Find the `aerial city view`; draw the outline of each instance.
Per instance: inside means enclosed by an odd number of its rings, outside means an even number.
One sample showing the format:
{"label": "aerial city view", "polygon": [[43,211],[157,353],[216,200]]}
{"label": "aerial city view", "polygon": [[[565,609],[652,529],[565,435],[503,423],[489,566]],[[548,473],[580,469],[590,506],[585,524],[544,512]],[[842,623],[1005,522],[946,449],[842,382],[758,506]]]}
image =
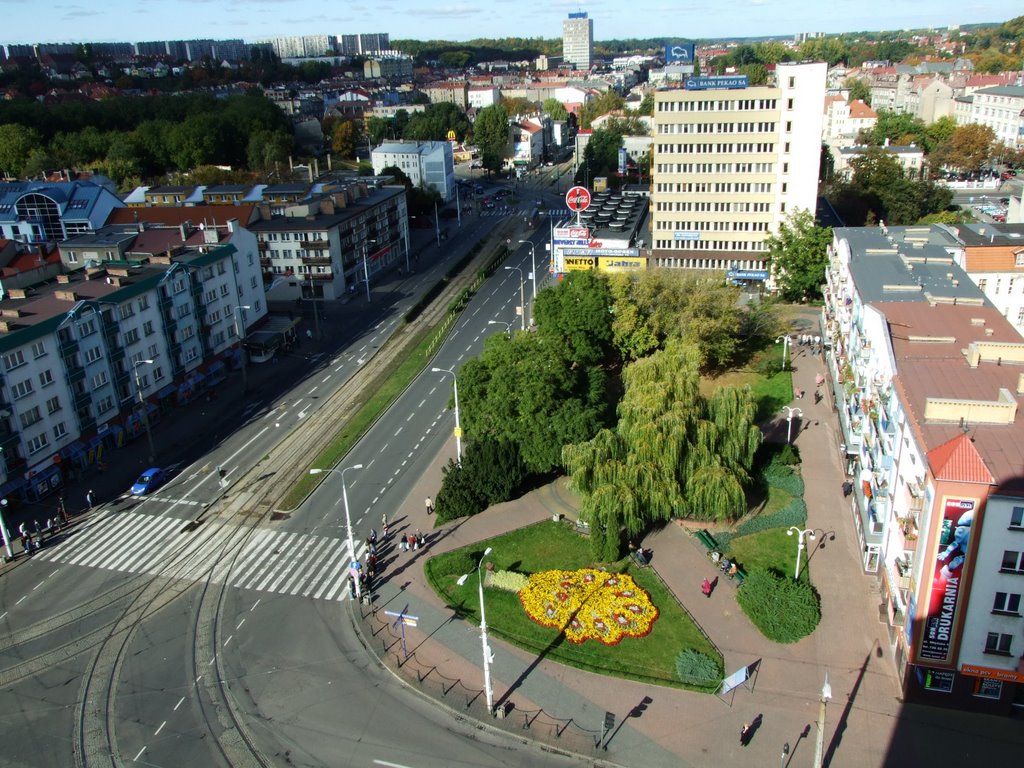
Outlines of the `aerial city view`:
{"label": "aerial city view", "polygon": [[875,1],[847,6],[755,1],[716,11],[654,2],[436,5],[400,0],[365,6],[110,1],[101,6],[4,4],[0,54],[0,765],[39,768],[114,766],[248,766],[814,768],[1010,764],[1024,752],[1024,21],[999,8]]}

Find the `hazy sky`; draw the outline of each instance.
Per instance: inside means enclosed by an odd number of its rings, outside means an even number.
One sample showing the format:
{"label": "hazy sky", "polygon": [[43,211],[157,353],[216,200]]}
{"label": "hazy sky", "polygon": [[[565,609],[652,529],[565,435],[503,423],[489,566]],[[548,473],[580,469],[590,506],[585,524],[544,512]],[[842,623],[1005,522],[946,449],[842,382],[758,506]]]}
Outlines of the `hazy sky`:
{"label": "hazy sky", "polygon": [[678,37],[687,38],[792,34],[799,31],[831,33],[1005,21],[1013,16],[1011,4],[986,0],[980,2],[945,0],[862,0],[858,2],[809,2],[805,0],[735,0],[722,4],[687,0],[476,0],[392,0],[313,3],[303,0],[89,0],[37,3],[26,0],[0,0],[0,43],[119,41],[126,42],[173,39],[240,38],[249,41],[280,35],[339,34],[385,32],[393,38],[464,40],[480,37],[560,37],[562,21],[570,11],[586,10],[594,21],[594,39]]}

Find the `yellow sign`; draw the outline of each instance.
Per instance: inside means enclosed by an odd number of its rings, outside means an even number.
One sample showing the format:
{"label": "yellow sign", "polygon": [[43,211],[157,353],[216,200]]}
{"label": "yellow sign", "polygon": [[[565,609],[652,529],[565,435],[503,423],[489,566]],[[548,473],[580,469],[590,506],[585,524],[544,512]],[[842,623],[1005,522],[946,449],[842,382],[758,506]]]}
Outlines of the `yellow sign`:
{"label": "yellow sign", "polygon": [[633,257],[599,257],[599,269],[603,272],[619,272],[646,269],[646,259]]}
{"label": "yellow sign", "polygon": [[457,137],[456,132],[453,130],[449,130],[447,133],[447,139],[450,141],[455,141]]}
{"label": "yellow sign", "polygon": [[456,437],[461,438],[463,433],[461,427],[456,427],[458,428],[453,429],[453,435]]}
{"label": "yellow sign", "polygon": [[587,257],[566,257],[564,260],[564,267],[566,271],[574,271],[593,270],[596,265],[596,259]]}

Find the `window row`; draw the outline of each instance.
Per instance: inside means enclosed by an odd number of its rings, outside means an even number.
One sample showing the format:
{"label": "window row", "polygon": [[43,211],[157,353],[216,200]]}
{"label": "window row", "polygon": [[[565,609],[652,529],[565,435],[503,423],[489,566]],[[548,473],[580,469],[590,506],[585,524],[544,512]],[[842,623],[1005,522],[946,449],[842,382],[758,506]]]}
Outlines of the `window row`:
{"label": "window row", "polygon": [[778,107],[778,99],[722,99],[720,100],[666,101],[657,102],[657,112],[696,112],[774,110]]}
{"label": "window row", "polygon": [[773,173],[774,163],[657,163],[655,167],[657,173],[713,173],[717,174],[738,173],[748,174],[753,173]]}
{"label": "window row", "polygon": [[[772,194],[774,184],[767,182],[724,182],[720,183],[702,182],[657,182],[655,186],[655,191],[661,193],[708,193],[731,194],[745,193],[750,194]],[[787,191],[784,183],[782,191]]]}
{"label": "window row", "polygon": [[742,232],[767,232],[769,228],[769,222],[763,221],[737,221],[733,220],[721,221],[695,220],[697,221],[663,220],[656,221],[655,231],[719,231]]}
{"label": "window row", "polygon": [[763,251],[767,249],[766,243],[760,240],[752,241],[723,241],[701,240],[678,240],[674,239],[654,239],[654,249],[702,250],[719,251]]}
{"label": "window row", "polygon": [[665,212],[675,211],[682,212],[750,213],[755,213],[759,212],[766,213],[770,212],[771,204],[766,202],[725,202],[693,201],[677,202],[655,202],[655,210]]}

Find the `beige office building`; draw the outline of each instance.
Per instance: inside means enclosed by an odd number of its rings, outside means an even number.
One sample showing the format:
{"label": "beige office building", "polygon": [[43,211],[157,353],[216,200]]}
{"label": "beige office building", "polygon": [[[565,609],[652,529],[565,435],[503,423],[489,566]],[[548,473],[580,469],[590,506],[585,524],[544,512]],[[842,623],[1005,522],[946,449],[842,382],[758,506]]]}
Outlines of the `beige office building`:
{"label": "beige office building", "polygon": [[587,12],[571,12],[563,23],[563,59],[565,63],[574,65],[577,70],[589,71],[592,65],[593,53],[593,20],[589,19]]}
{"label": "beige office building", "polygon": [[653,266],[723,270],[766,270],[766,240],[795,209],[815,211],[827,64],[821,63],[778,64],[773,86],[737,87],[737,79],[685,78],[684,88],[656,90],[651,215]]}

